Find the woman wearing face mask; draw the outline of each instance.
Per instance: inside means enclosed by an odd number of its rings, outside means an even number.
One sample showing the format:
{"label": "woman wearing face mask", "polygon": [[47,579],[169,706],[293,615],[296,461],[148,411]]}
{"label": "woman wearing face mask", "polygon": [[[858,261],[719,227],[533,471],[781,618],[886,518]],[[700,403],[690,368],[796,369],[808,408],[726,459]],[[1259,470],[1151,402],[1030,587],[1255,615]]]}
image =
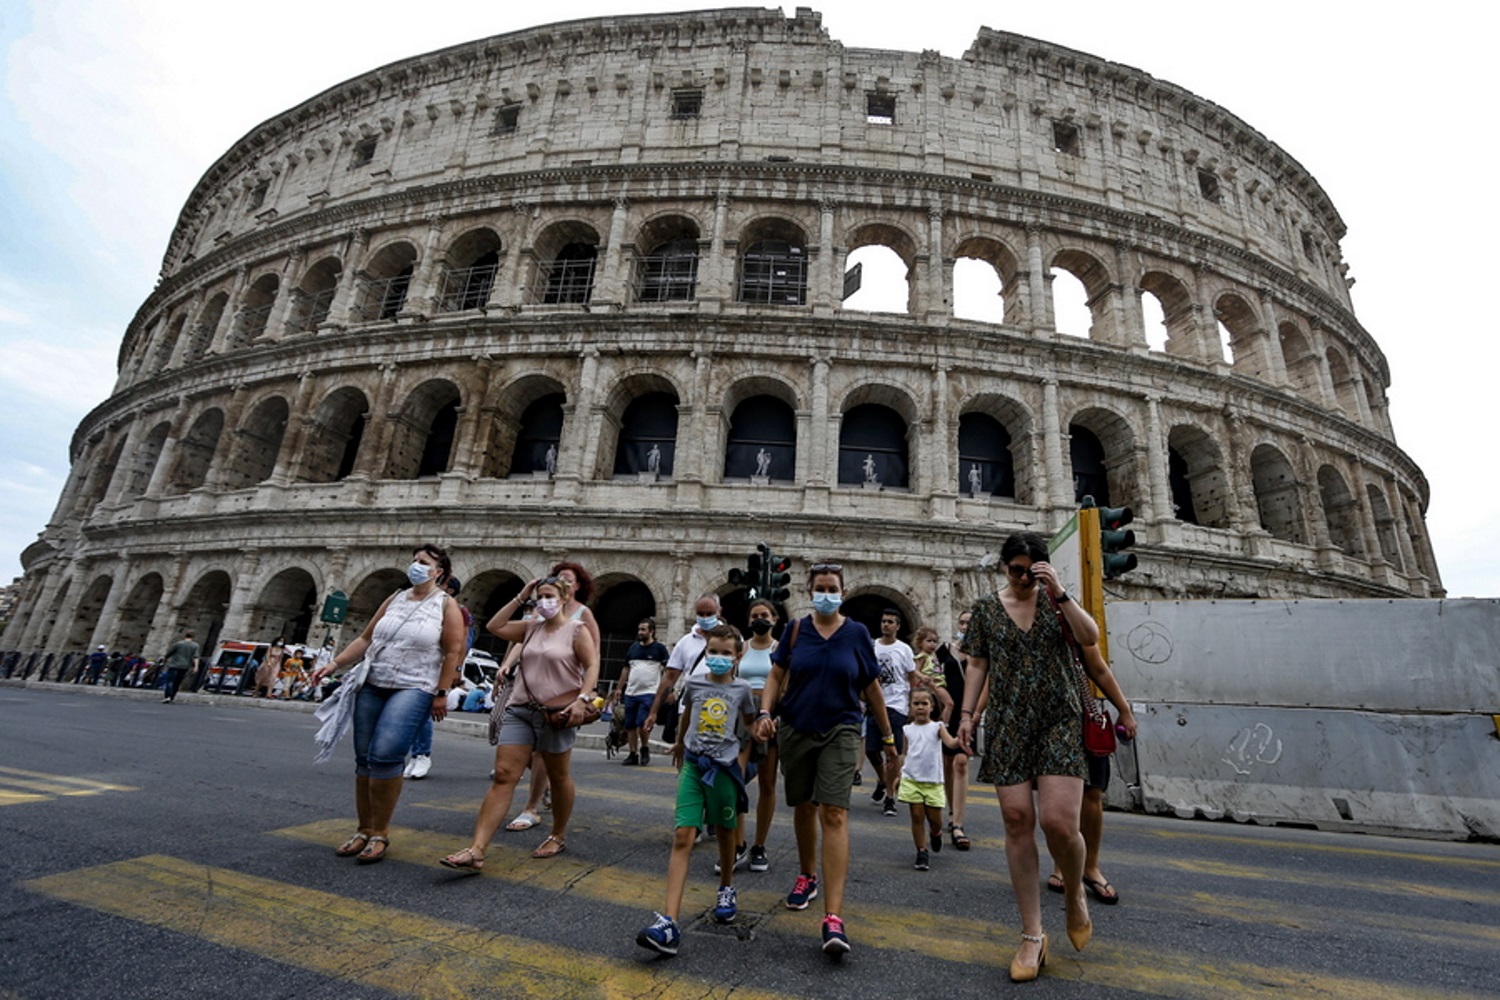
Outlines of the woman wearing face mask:
{"label": "woman wearing face mask", "polygon": [[[592,636],[596,650],[602,649],[600,633],[596,620],[587,605],[593,591],[593,579],[581,565],[573,562],[562,562],[555,565],[548,574],[569,585],[569,596],[560,613],[568,619],[582,622]],[[542,756],[539,751],[533,754],[529,767],[531,777],[526,805],[516,818],[505,826],[506,831],[517,832],[528,830],[541,822],[540,814],[549,791],[549,781]],[[499,672],[507,677],[515,667],[521,647],[513,644],[507,652]]]}
{"label": "woman wearing face mask", "polygon": [[[814,612],[784,632],[763,691],[756,738],[777,741],[787,804],[793,808],[800,872],[785,905],[800,911],[822,893],[825,915],[822,927],[823,952],[837,958],[851,949],[840,914],[849,860],[847,814],[853,781],[861,751],[862,698],[869,708],[869,724],[877,726],[888,762],[895,758],[895,744],[878,678],[880,671],[868,629],[839,613],[845,589],[842,565],[822,561],[809,568],[809,587]],[[822,835],[823,882],[816,876],[819,831]]]}
{"label": "woman wearing face mask", "polygon": [[[500,724],[494,776],[475,823],[471,845],[440,860],[445,867],[476,873],[483,869],[486,850],[509,809],[517,783],[535,751],[540,751],[553,792],[552,828],[549,835],[532,853],[532,858],[551,858],[565,851],[567,826],[574,802],[574,787],[569,768],[576,728],[554,728],[552,721],[572,727],[586,716],[586,703],[595,701],[599,661],[593,634],[582,622],[563,613],[572,590],[565,578],[551,576],[529,582],[518,597],[499,609],[487,626],[491,633],[520,646],[517,677]],[[534,595],[536,619],[511,620],[513,614]]]}
{"label": "woman wearing face mask", "polygon": [[1045,541],[1033,533],[1017,533],[1006,539],[999,554],[1008,576],[1007,587],[976,602],[962,646],[968,661],[958,740],[971,751],[975,709],[987,690],[986,745],[978,780],[995,784],[1005,829],[1005,850],[1012,885],[1022,919],[1022,943],[1009,968],[1013,981],[1035,980],[1046,961],[1049,941],[1043,932],[1036,827],[1039,818],[1051,855],[1064,881],[1067,936],[1079,952],[1091,940],[1092,928],[1082,881],[1086,845],[1080,832],[1080,811],[1087,768],[1082,742],[1082,709],[1072,660],[1058,616],[1062,615],[1081,646],[1098,642],[1098,625],[1066,592],[1050,563]]}
{"label": "woman wearing face mask", "polygon": [[329,674],[368,658],[370,671],[356,695],[353,713],[358,831],[334,852],[342,857],[355,856],[359,864],[382,861],[388,848],[388,826],[401,792],[406,754],[424,717],[440,721],[446,716],[448,689],[456,685],[467,644],[462,616],[441,585],[453,568],[447,550],[429,543],[415,549],[407,574],[411,587],[388,597],[359,636],[310,676],[314,688]]}

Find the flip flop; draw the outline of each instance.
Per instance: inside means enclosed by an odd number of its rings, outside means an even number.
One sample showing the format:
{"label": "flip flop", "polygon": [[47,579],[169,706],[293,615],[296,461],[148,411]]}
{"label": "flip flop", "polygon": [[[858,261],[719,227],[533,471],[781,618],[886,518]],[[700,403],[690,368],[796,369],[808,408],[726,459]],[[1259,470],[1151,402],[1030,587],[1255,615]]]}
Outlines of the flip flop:
{"label": "flip flop", "polygon": [[[357,864],[364,865],[378,863],[384,859],[388,849],[389,841],[388,837],[376,835],[370,837],[366,846],[355,858]],[[374,850],[377,845],[381,845],[378,852]]]}
{"label": "flip flop", "polygon": [[353,857],[361,853],[370,841],[370,836],[362,833],[355,833],[344,844],[335,849],[335,854],[340,857]]}
{"label": "flip flop", "polygon": [[1097,900],[1106,905],[1115,905],[1119,903],[1120,897],[1117,890],[1106,880],[1093,880],[1085,877],[1083,881],[1086,888]]}
{"label": "flip flop", "polygon": [[1049,876],[1047,883],[1047,888],[1051,891],[1058,893],[1064,893],[1066,888],[1064,879],[1060,874],[1055,872]]}
{"label": "flip flop", "polygon": [[[549,835],[532,853],[533,859],[548,859],[563,853],[566,848],[565,840],[555,835]],[[555,845],[549,850],[548,845]]]}
{"label": "flip flop", "polygon": [[528,830],[540,823],[540,817],[528,811],[523,811],[516,818],[506,825],[505,829],[510,832],[518,832]]}

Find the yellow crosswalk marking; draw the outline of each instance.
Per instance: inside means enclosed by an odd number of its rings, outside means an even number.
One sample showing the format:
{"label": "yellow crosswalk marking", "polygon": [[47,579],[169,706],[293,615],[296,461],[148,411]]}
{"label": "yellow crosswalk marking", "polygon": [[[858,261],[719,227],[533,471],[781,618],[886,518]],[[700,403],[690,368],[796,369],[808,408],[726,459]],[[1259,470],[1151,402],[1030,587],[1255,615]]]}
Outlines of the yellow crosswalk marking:
{"label": "yellow crosswalk marking", "polygon": [[114,791],[137,791],[136,787],[100,782],[92,779],[50,774],[9,767],[0,767],[0,806],[42,801],[59,796],[85,796]]}
{"label": "yellow crosswalk marking", "polygon": [[[1215,960],[1210,967],[1201,955],[1170,951],[1138,943],[1094,940],[1084,956],[1073,956],[1059,927],[1046,971],[1050,977],[1080,980],[1172,998],[1233,997],[1254,1000],[1284,1000],[1288,996],[1315,996],[1323,1000],[1465,1000],[1477,994],[1429,991],[1342,976],[1326,976],[1294,968]],[[844,915],[856,948],[877,947],[985,968],[980,974],[1001,981],[1020,931],[991,920],[851,902]],[[661,873],[647,873],[598,864],[566,853],[543,864],[529,857],[530,839],[519,850],[498,839],[489,852],[483,878],[455,876],[471,883],[470,890],[483,891],[483,883],[492,878],[537,889],[554,891],[647,911],[661,906],[667,846],[663,839]],[[781,894],[750,889],[739,879],[740,911],[768,914],[756,931],[795,937],[813,947],[821,914],[815,907],[799,914],[784,909]],[[391,860],[427,864],[464,845],[464,837],[393,826]],[[323,821],[274,832],[330,850],[347,836],[351,821]],[[712,904],[712,888],[705,879],[689,880],[683,914],[697,914]],[[996,916],[1007,922],[1012,918],[1008,895],[1003,913],[998,903]]]}
{"label": "yellow crosswalk marking", "polygon": [[[1215,860],[1173,858],[1164,862],[1181,870],[1199,874],[1249,881],[1271,881],[1325,888],[1329,882],[1327,874],[1314,871],[1297,872],[1278,867],[1265,867],[1234,864]],[[1490,906],[1500,905],[1500,892],[1468,887],[1464,888],[1378,879],[1342,878],[1338,881],[1342,889],[1384,894],[1446,899]]]}
{"label": "yellow crosswalk marking", "polygon": [[284,883],[162,856],[149,856],[27,881],[30,890],[89,908],[193,936],[355,984],[427,1000],[465,1000],[472,996],[492,995],[501,984],[507,996],[568,1000],[572,998],[659,998],[679,996],[773,1000],[779,995],[675,974],[669,965],[648,965],[608,959],[574,949],[493,932]]}

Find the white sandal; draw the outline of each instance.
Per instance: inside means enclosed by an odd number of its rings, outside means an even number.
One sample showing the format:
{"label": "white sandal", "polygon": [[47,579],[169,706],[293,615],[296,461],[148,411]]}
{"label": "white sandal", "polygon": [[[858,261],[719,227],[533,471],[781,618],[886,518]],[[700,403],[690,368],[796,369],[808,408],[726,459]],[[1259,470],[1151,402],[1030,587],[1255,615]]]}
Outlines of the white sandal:
{"label": "white sandal", "polygon": [[528,830],[542,822],[540,817],[528,811],[524,811],[504,827],[508,832],[519,832]]}

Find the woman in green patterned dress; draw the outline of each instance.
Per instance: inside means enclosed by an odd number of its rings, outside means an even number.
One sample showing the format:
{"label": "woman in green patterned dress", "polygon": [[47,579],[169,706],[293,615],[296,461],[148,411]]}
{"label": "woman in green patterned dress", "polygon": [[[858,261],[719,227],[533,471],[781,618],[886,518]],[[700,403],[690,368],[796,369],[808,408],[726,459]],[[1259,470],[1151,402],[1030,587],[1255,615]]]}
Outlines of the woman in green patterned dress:
{"label": "woman in green patterned dress", "polygon": [[1035,833],[1038,816],[1050,851],[1065,881],[1068,935],[1075,948],[1082,951],[1092,932],[1082,881],[1085,847],[1079,823],[1086,764],[1082,743],[1080,699],[1073,664],[1053,606],[1059,608],[1081,645],[1098,642],[1098,626],[1066,592],[1049,562],[1046,542],[1033,532],[1010,535],[999,552],[1008,577],[1008,586],[976,603],[962,647],[969,660],[958,740],[971,754],[975,711],[986,691],[986,745],[978,780],[995,784],[1004,822],[1007,861],[1022,920],[1022,942],[1009,970],[1013,981],[1035,980],[1047,958],[1047,939],[1042,927],[1039,862]]}

